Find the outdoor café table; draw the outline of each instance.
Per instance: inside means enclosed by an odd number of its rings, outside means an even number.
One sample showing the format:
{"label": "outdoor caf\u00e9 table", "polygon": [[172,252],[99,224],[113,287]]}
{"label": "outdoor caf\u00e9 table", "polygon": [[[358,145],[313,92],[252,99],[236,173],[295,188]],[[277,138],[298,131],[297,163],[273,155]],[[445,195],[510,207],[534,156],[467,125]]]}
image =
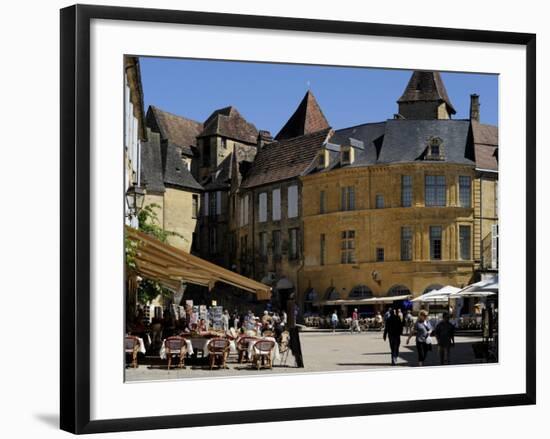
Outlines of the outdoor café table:
{"label": "outdoor caf\u00e9 table", "polygon": [[[159,354],[161,359],[166,359],[166,353],[165,344],[165,340],[163,340],[161,348]],[[193,348],[192,344],[189,339],[185,339],[187,348],[187,354],[192,355],[193,353]]]}
{"label": "outdoor caf\u00e9 table", "polygon": [[[187,340],[191,343],[193,350],[201,350],[204,356],[208,356],[208,345],[213,337],[192,337]],[[236,345],[234,340],[230,340],[230,353],[237,353]]]}
{"label": "outdoor caf\u00e9 table", "polygon": [[146,351],[143,339],[139,337],[136,338],[138,338],[139,346],[139,352],[145,355]]}
{"label": "outdoor caf\u00e9 table", "polygon": [[271,337],[261,337],[263,338],[258,338],[258,339],[249,344],[248,351],[248,356],[252,359],[255,352],[254,353],[255,348],[254,346],[257,341],[262,340],[266,340],[273,341],[274,343],[274,347],[271,353],[271,360],[274,361],[279,361],[280,359],[280,354],[278,344],[275,338]]}

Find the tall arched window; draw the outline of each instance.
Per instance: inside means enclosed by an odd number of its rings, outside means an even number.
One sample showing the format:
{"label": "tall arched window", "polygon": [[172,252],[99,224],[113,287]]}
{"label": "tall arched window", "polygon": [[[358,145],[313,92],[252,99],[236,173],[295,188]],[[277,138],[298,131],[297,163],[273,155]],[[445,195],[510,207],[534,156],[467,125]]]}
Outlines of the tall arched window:
{"label": "tall arched window", "polygon": [[351,299],[356,299],[360,300],[361,299],[373,297],[373,295],[372,291],[368,286],[364,285],[358,285],[353,287],[349,295],[350,300]]}
{"label": "tall arched window", "polygon": [[305,293],[304,298],[304,302],[316,302],[318,297],[318,295],[314,288],[308,288]]}
{"label": "tall arched window", "polygon": [[325,295],[326,300],[336,300],[340,299],[340,295],[338,291],[337,291],[335,287],[330,287],[326,290]]}
{"label": "tall arched window", "polygon": [[388,291],[388,296],[395,296],[410,295],[411,293],[409,289],[406,286],[402,285],[393,285]]}

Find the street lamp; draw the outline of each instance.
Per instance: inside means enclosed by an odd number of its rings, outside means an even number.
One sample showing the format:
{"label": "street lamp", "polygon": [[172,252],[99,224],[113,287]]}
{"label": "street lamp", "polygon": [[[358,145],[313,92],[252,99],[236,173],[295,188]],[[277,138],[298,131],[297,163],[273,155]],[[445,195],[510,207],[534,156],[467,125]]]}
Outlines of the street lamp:
{"label": "street lamp", "polygon": [[134,183],[126,192],[126,200],[128,208],[128,215],[130,218],[137,217],[143,206],[144,201],[145,197],[145,190]]}

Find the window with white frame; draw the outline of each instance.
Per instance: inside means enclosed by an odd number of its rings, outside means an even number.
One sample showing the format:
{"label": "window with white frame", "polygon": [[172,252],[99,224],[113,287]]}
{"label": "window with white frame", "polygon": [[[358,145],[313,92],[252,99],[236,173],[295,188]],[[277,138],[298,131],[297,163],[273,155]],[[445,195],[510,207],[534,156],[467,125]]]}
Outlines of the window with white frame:
{"label": "window with white frame", "polygon": [[273,221],[277,221],[281,219],[281,193],[280,188],[278,188],[273,190],[272,195],[272,213]]}
{"label": "window with white frame", "polygon": [[287,212],[288,214],[287,218],[294,218],[298,216],[298,185],[292,185],[287,188],[287,198],[288,208]]}
{"label": "window with white frame", "polygon": [[266,222],[267,220],[267,192],[263,192],[259,194],[259,202],[258,221],[261,222]]}

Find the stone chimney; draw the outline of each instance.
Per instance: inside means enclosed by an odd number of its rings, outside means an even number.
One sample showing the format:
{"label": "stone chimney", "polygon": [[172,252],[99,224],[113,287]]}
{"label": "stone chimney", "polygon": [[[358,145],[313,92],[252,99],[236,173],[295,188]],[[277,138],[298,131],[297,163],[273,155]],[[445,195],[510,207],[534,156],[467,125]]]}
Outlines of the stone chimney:
{"label": "stone chimney", "polygon": [[471,94],[470,97],[470,120],[479,122],[480,120],[480,110],[479,95],[477,94]]}
{"label": "stone chimney", "polygon": [[273,142],[273,138],[270,132],[265,130],[260,130],[258,135],[257,142],[257,148],[258,150],[262,149],[265,144]]}

